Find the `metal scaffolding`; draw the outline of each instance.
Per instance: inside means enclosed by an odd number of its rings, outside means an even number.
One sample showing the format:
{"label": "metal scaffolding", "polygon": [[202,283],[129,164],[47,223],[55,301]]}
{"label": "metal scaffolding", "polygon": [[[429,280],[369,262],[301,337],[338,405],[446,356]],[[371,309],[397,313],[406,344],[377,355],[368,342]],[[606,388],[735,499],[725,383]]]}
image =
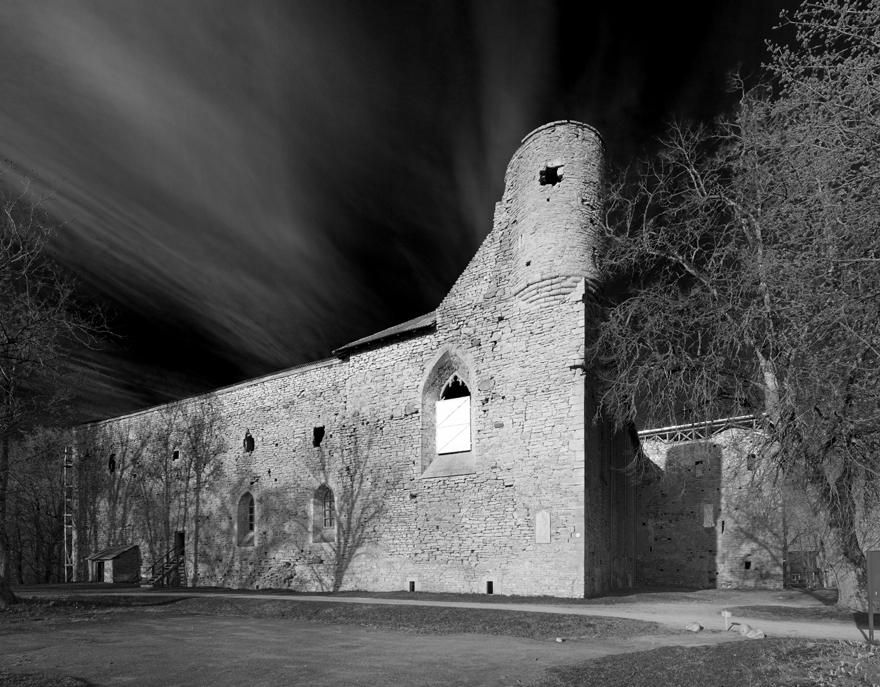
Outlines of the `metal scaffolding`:
{"label": "metal scaffolding", "polygon": [[658,438],[668,442],[679,442],[709,439],[722,431],[733,428],[756,430],[761,428],[763,419],[754,415],[739,416],[719,419],[700,423],[694,423],[643,430],[638,432],[639,439]]}
{"label": "metal scaffolding", "polygon": [[74,473],[73,450],[72,446],[65,446],[63,453],[62,480],[63,492],[64,557],[64,582],[76,581],[76,574],[74,557],[75,541],[74,516],[74,490],[75,484]]}

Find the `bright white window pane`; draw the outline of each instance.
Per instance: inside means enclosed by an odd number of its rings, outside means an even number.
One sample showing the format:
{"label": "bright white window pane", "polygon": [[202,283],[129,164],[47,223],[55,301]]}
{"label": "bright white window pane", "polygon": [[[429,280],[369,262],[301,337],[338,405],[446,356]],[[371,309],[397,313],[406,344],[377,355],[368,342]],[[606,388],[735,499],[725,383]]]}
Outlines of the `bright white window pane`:
{"label": "bright white window pane", "polygon": [[463,397],[446,400],[438,400],[436,405],[437,453],[441,454],[467,451],[471,451],[470,420],[470,397]]}

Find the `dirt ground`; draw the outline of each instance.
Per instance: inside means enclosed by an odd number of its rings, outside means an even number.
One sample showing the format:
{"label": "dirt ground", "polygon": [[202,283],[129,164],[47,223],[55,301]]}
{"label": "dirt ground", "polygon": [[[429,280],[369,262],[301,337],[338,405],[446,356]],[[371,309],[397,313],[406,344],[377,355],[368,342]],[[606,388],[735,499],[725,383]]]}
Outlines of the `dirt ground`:
{"label": "dirt ground", "polygon": [[[432,635],[343,624],[330,624],[284,619],[177,613],[174,608],[129,610],[121,608],[112,613],[6,622],[0,617],[0,687],[49,684],[92,685],[206,685],[213,687],[240,685],[402,685],[522,685],[541,678],[549,667],[572,665],[593,658],[669,646],[695,646],[744,640],[737,634],[713,629],[720,621],[720,608],[738,606],[829,607],[833,596],[792,590],[782,592],[706,591],[687,594],[648,590],[622,600],[611,597],[576,606],[511,604],[505,599],[494,599],[490,606],[499,610],[509,606],[534,612],[637,617],[678,626],[700,617],[708,630],[695,634],[659,633],[622,639],[599,639],[559,642],[477,634]],[[181,595],[282,600],[282,595],[236,590],[178,590]],[[87,591],[107,595],[106,585],[77,585],[77,589],[20,588],[15,591],[23,596],[45,597]],[[853,623],[810,623],[812,632],[861,639],[862,634]],[[482,603],[428,601],[410,599],[389,599],[384,603],[484,607]],[[335,597],[321,599],[331,603],[374,603],[379,600]],[[804,627],[788,624],[798,629],[791,636],[810,636]],[[152,591],[132,589],[122,593],[152,595]],[[79,679],[68,683],[49,681],[65,677]],[[290,603],[315,597],[288,597]],[[35,675],[29,682],[21,676]],[[766,619],[759,626],[772,626]]]}

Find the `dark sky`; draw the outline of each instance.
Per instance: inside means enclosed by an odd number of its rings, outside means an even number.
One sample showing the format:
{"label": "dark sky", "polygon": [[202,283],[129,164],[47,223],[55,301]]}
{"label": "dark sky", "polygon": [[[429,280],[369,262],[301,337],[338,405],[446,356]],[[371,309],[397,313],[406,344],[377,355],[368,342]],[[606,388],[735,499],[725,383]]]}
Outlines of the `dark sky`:
{"label": "dark sky", "polygon": [[757,75],[780,10],[794,2],[747,0],[682,3],[415,0],[326,2],[159,1],[51,2],[43,0],[5,0],[0,11],[0,156],[55,188],[50,210],[65,224],[57,243],[59,257],[78,275],[85,289],[111,309],[120,341],[84,358],[91,417],[125,412],[324,357],[344,343],[435,309],[491,227],[493,207],[502,194],[504,168],[524,135],[549,120],[578,119],[602,131],[612,162],[622,163],[646,149],[671,116],[708,119],[730,105],[725,76],[733,68]]}

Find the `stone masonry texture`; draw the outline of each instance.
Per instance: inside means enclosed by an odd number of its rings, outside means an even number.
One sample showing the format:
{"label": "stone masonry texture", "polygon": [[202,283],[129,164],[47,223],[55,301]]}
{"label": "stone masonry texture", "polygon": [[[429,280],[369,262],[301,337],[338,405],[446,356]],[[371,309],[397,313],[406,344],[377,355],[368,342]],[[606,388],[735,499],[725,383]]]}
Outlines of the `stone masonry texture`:
{"label": "stone masonry texture", "polygon": [[[597,416],[593,382],[584,361],[584,346],[598,315],[599,276],[594,257],[605,151],[600,136],[587,125],[564,120],[543,126],[526,137],[509,164],[491,232],[435,312],[435,325],[343,349],[339,356],[207,394],[219,407],[225,447],[202,487],[198,553],[192,551],[194,515],[192,491],[176,490],[173,528],[187,531],[189,572],[198,555],[200,583],[250,588],[404,590],[412,581],[418,590],[485,593],[489,581],[494,593],[585,597],[635,583],[635,505],[630,471],[636,448],[628,433],[617,434]],[[174,442],[138,442],[135,434],[170,414],[170,405],[84,427],[76,458],[106,465],[108,453],[140,450],[141,480],[151,464],[172,464],[156,450],[174,451]],[[436,455],[434,407],[453,373],[465,383],[471,395],[471,452]],[[145,559],[164,553],[162,527],[132,511],[126,516],[118,498],[98,503],[106,526],[91,535],[103,547],[113,519],[112,538],[141,544]],[[248,516],[238,508],[248,494],[254,498],[254,531],[251,539],[240,536]],[[322,484],[333,491],[334,525],[324,528]],[[134,475],[135,458],[125,473],[106,476],[116,487]],[[245,450],[245,432],[253,438],[253,451]],[[181,407],[198,405],[199,398],[182,401]]]}
{"label": "stone masonry texture", "polygon": [[643,442],[642,447],[655,466],[653,475],[646,477],[639,486],[636,520],[636,583],[642,585],[676,585],[707,588],[782,588],[785,529],[782,516],[782,504],[767,462],[759,458],[760,436],[746,430],[728,429],[709,439],[676,443],[653,438]]}

